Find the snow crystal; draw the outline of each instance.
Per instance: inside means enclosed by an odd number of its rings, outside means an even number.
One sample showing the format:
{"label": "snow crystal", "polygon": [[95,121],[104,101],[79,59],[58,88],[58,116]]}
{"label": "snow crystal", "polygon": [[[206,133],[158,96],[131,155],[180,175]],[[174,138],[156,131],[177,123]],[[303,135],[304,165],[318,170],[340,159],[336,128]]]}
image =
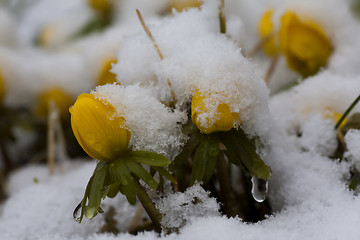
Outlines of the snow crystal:
{"label": "snow crystal", "polygon": [[124,87],[115,84],[111,85],[108,84],[104,86],[98,86],[93,93],[97,97],[101,99],[105,99],[117,109],[118,114],[126,119],[126,124],[131,132],[131,138],[130,143],[135,149],[153,151],[167,156],[171,158],[175,157],[186,139],[181,132],[181,125],[186,119],[186,114],[177,110],[172,111],[154,97],[153,90],[148,88],[142,88],[136,85]]}
{"label": "snow crystal", "polygon": [[220,207],[217,202],[215,198],[209,198],[209,192],[207,192],[198,184],[193,185],[195,186],[190,187],[183,193],[180,192],[168,195],[157,203],[156,206],[163,215],[161,223],[165,229],[177,229],[183,227],[191,222],[196,218],[203,217],[219,216],[220,215],[219,211]]}
{"label": "snow crystal", "polygon": [[345,156],[351,160],[355,165],[355,166],[359,167],[360,163],[360,151],[359,144],[358,144],[360,140],[360,130],[351,129],[346,133],[345,138],[345,140],[347,148],[348,151],[346,152]]}

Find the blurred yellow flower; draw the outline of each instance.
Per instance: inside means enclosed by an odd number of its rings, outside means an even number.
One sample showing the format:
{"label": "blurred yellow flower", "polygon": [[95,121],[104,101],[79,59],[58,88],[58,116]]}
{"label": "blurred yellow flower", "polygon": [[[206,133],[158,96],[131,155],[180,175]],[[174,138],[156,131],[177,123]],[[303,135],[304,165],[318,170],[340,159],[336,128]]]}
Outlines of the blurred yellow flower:
{"label": "blurred yellow flower", "polygon": [[277,55],[280,51],[280,49],[278,45],[277,40],[275,37],[276,36],[273,23],[272,20],[273,14],[273,10],[269,8],[263,15],[260,21],[258,26],[258,30],[260,35],[264,40],[263,49],[268,56],[273,56]]}
{"label": "blurred yellow flower", "polygon": [[305,77],[315,74],[321,67],[325,67],[332,52],[332,47],[328,38],[319,25],[309,20],[300,20],[296,14],[288,10],[281,18],[281,25],[279,34],[280,38],[280,47],[282,52],[285,56],[289,67],[300,74]]}
{"label": "blurred yellow flower", "polygon": [[2,75],[1,68],[0,70],[0,102],[2,102],[5,96],[5,89],[6,91],[5,86],[4,79]]}
{"label": "blurred yellow flower", "polygon": [[130,131],[126,130],[126,122],[124,118],[116,115],[116,110],[111,104],[104,100],[95,99],[94,95],[84,93],[79,95],[75,103],[69,110],[71,114],[71,123],[72,129],[77,140],[86,153],[93,158],[104,161],[109,161],[117,159],[123,155],[127,150],[131,135]]}
{"label": "blurred yellow flower", "polygon": [[89,6],[100,13],[105,14],[109,12],[111,8],[111,0],[87,0]]}
{"label": "blurred yellow flower", "polygon": [[40,46],[44,47],[48,47],[52,44],[54,36],[55,36],[57,30],[55,25],[51,24],[47,24],[42,28],[38,34],[37,41]]}
{"label": "blurred yellow flower", "polygon": [[53,101],[58,109],[61,118],[65,118],[68,114],[68,107],[72,105],[73,101],[72,97],[68,94],[62,89],[58,87],[47,90],[43,92],[38,95],[38,100],[35,112],[38,116],[46,116],[49,112],[49,107],[50,101]]}
{"label": "blurred yellow flower", "polygon": [[189,9],[189,8],[193,8],[195,7],[199,8],[202,4],[203,2],[199,0],[169,0],[169,10],[175,9],[176,11],[181,12],[185,10],[185,11]]}
{"label": "blurred yellow flower", "polygon": [[116,75],[110,71],[112,67],[112,64],[116,64],[118,59],[112,58],[105,60],[102,67],[101,72],[99,75],[98,80],[98,85],[113,84],[111,83],[117,82]]}
{"label": "blurred yellow flower", "polygon": [[224,103],[219,104],[216,113],[213,117],[213,119],[207,119],[207,123],[203,123],[199,118],[199,115],[209,112],[204,102],[205,98],[210,96],[211,94],[204,96],[200,91],[196,91],[192,98],[191,109],[191,117],[192,121],[198,128],[202,133],[209,134],[218,131],[228,131],[232,129],[235,123],[239,123],[239,114],[235,112],[231,112],[229,106]]}
{"label": "blurred yellow flower", "polygon": [[299,73],[304,77],[310,76],[316,74],[321,67],[325,67],[332,52],[332,46],[329,39],[320,26],[314,22],[308,19],[300,19],[293,11],[287,11],[282,15],[280,23],[280,30],[274,29],[273,18],[273,10],[269,8],[263,15],[260,20],[258,27],[258,31],[264,42],[263,45],[263,50],[270,56],[274,56],[281,52],[286,58],[289,68]]}
{"label": "blurred yellow flower", "polygon": [[[334,123],[337,123],[340,119],[342,116],[343,115],[330,109],[324,113],[323,116],[326,119],[330,119],[334,121]],[[342,122],[338,128],[341,129],[347,122],[347,118],[345,118]]]}

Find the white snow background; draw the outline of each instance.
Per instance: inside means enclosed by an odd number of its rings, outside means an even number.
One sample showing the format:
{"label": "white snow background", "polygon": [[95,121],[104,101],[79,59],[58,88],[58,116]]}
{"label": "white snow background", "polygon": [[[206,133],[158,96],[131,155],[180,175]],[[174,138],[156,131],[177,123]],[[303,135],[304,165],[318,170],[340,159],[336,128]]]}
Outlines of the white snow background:
{"label": "white snow background", "polygon": [[[104,222],[104,217],[101,213],[92,220],[84,219],[80,225],[73,220],[72,214],[74,209],[81,200],[87,183],[95,166],[95,161],[90,163],[81,159],[69,161],[65,160],[58,164],[55,175],[49,177],[46,166],[28,166],[13,173],[8,182],[9,198],[0,207],[0,239],[108,240],[115,239],[207,239],[242,239],[246,240],[277,239],[360,239],[360,198],[348,189],[349,170],[352,165],[360,166],[360,132],[355,130],[349,132],[345,137],[348,149],[345,155],[348,161],[337,161],[328,157],[336,147],[335,122],[323,116],[331,110],[342,114],[360,92],[360,62],[358,58],[360,51],[360,22],[352,17],[347,2],[340,0],[327,0],[237,1],[226,1],[226,10],[228,29],[227,37],[218,33],[218,0],[206,1],[201,10],[195,9],[161,18],[157,16],[164,1],[159,1],[151,7],[145,0],[125,1],[126,9],[118,10],[128,13],[146,5],[146,20],[164,55],[164,60],[160,60],[136,18],[125,15],[103,33],[70,43],[63,42],[51,52],[28,46],[31,36],[36,35],[35,28],[56,15],[48,13],[42,16],[39,5],[25,9],[26,17],[20,19],[12,18],[10,8],[0,8],[0,43],[0,68],[10,89],[4,103],[10,106],[24,105],[32,108],[31,101],[37,93],[50,86],[60,85],[75,97],[82,92],[90,92],[94,87],[97,65],[108,55],[117,55],[118,63],[112,68],[122,86],[108,85],[95,88],[94,93],[100,98],[105,98],[118,109],[118,114],[125,116],[133,133],[131,143],[135,148],[155,151],[171,157],[178,152],[185,140],[175,123],[186,121],[182,106],[187,102],[196,89],[201,88],[229,92],[236,95],[232,109],[240,112],[246,134],[261,136],[265,145],[264,160],[272,171],[268,197],[274,213],[259,223],[245,223],[239,218],[227,218],[218,213],[219,205],[197,184],[185,193],[170,195],[157,205],[161,211],[169,213],[168,225],[179,226],[175,214],[184,213],[181,217],[188,221],[178,234],[162,235],[152,232],[141,233],[135,236],[125,233],[137,208],[128,204],[125,197],[119,195],[114,199],[107,199],[102,203],[105,210],[112,206],[116,208],[117,227],[123,232],[118,235],[98,233]],[[256,24],[261,15],[270,5],[279,10],[278,14],[289,8],[294,8],[301,13],[305,12],[324,25],[335,46],[328,68],[287,91],[272,96],[262,78],[267,65],[257,61],[261,54],[249,60],[243,57],[238,46],[243,46],[246,51],[257,41]],[[180,102],[175,112],[168,111],[159,101],[168,101],[171,97],[166,84],[168,77]],[[189,200],[198,195],[204,202],[199,206],[185,205],[183,209],[175,207]],[[87,14],[89,10],[77,1],[76,6]],[[39,4],[49,4],[55,0],[38,0]],[[284,73],[281,78],[286,79],[294,73]],[[18,42],[8,41],[9,37],[17,38]],[[302,132],[302,138],[296,136],[299,128]],[[56,19],[62,14],[59,9]],[[220,101],[231,101],[223,97]],[[359,106],[352,111],[360,111]]]}

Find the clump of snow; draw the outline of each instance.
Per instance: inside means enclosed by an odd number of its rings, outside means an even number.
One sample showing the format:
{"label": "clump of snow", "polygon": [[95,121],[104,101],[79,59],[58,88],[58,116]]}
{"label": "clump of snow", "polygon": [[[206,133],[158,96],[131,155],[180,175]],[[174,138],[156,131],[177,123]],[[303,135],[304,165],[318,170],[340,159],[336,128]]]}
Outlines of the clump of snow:
{"label": "clump of snow", "polygon": [[205,101],[208,111],[199,116],[200,121],[204,120],[202,126],[207,124],[206,119],[210,119],[216,115],[217,107],[220,103],[227,103],[231,112],[239,113],[244,128],[250,135],[254,135],[259,129],[260,121],[257,120],[268,114],[265,105],[268,95],[268,90],[263,80],[257,75],[251,62],[243,57],[240,48],[230,39],[219,33],[217,6],[214,1],[204,2],[203,10],[193,9],[166,19],[154,26],[148,23],[151,31],[164,57],[162,61],[144,31],[124,40],[123,45],[118,54],[118,63],[114,66],[112,71],[117,74],[118,81],[125,86],[140,83],[145,86],[155,86],[158,91],[157,96],[162,101],[168,102],[172,100],[168,84],[169,80],[178,101],[183,104],[189,101],[190,97],[197,90],[205,94],[211,93],[211,97]]}
{"label": "clump of snow", "polygon": [[345,153],[345,157],[349,159],[354,163],[356,167],[360,167],[360,150],[359,146],[360,138],[360,130],[352,129],[351,129],[346,133],[345,138],[345,140],[347,148],[347,152]]}
{"label": "clump of snow", "polygon": [[176,110],[171,110],[154,97],[154,90],[149,88],[145,88],[135,85],[125,87],[114,84],[112,85],[108,84],[104,86],[98,86],[93,93],[97,98],[105,99],[117,109],[118,114],[126,119],[126,124],[131,132],[131,138],[130,143],[135,149],[153,151],[167,156],[171,158],[175,157],[184,143],[186,138],[181,131],[181,123],[186,122],[186,113]]}
{"label": "clump of snow", "polygon": [[[67,163],[58,167],[55,176],[48,175],[46,166],[31,166],[15,173],[10,179],[9,188],[10,200],[3,205],[0,221],[0,231],[1,239],[38,239],[42,237],[52,239],[54,235],[60,239],[81,238],[100,232],[101,227],[105,224],[105,214],[100,214],[93,220],[84,219],[82,223],[78,224],[73,218],[72,213],[82,198],[85,191],[86,184],[92,173],[95,166],[94,163],[87,163],[81,162]],[[118,222],[117,226],[120,231],[125,231],[136,209],[129,205],[125,197],[118,197],[115,199],[108,199],[102,202],[102,206],[106,212],[111,205],[116,208],[116,217]],[[34,181],[35,177],[39,181]]]}
{"label": "clump of snow", "polygon": [[[281,126],[289,132],[294,134],[303,124],[309,118],[312,113],[318,113],[323,115],[325,120],[327,114],[332,113],[342,114],[356,98],[360,91],[360,81],[359,77],[355,78],[351,77],[344,77],[325,71],[313,77],[306,79],[304,82],[290,90],[272,97],[269,104],[270,110],[275,119],[279,124]],[[357,105],[354,111],[359,111],[360,107]],[[336,123],[334,120],[334,127]]]}
{"label": "clump of snow", "polygon": [[193,186],[188,188],[184,193],[178,192],[179,193],[170,194],[164,198],[159,201],[156,205],[163,217],[161,222],[162,226],[166,229],[178,229],[185,226],[185,224],[189,224],[197,218],[202,217],[220,216],[219,209],[220,211],[220,207],[215,198],[209,198],[209,192],[206,192],[198,183]]}

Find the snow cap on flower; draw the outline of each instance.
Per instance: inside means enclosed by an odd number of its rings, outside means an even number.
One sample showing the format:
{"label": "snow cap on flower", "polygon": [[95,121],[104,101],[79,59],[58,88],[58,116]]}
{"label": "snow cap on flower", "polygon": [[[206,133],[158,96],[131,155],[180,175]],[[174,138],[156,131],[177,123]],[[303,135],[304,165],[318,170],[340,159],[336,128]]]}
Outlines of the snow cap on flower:
{"label": "snow cap on flower", "polygon": [[94,95],[83,93],[77,99],[73,106],[69,110],[71,114],[71,123],[72,129],[77,140],[81,146],[89,156],[102,161],[110,161],[119,158],[127,151],[131,133],[126,127],[126,119],[116,114],[116,108],[105,100],[95,99]]}
{"label": "snow cap on flower", "polygon": [[234,125],[239,123],[239,114],[235,112],[231,112],[228,104],[224,103],[219,103],[217,107],[216,112],[212,117],[206,116],[206,121],[201,121],[200,117],[208,111],[205,101],[211,101],[215,100],[211,95],[217,95],[213,93],[203,94],[199,91],[196,91],[192,98],[191,107],[191,116],[193,123],[195,123],[201,132],[207,134],[218,131],[228,131],[232,129]]}

